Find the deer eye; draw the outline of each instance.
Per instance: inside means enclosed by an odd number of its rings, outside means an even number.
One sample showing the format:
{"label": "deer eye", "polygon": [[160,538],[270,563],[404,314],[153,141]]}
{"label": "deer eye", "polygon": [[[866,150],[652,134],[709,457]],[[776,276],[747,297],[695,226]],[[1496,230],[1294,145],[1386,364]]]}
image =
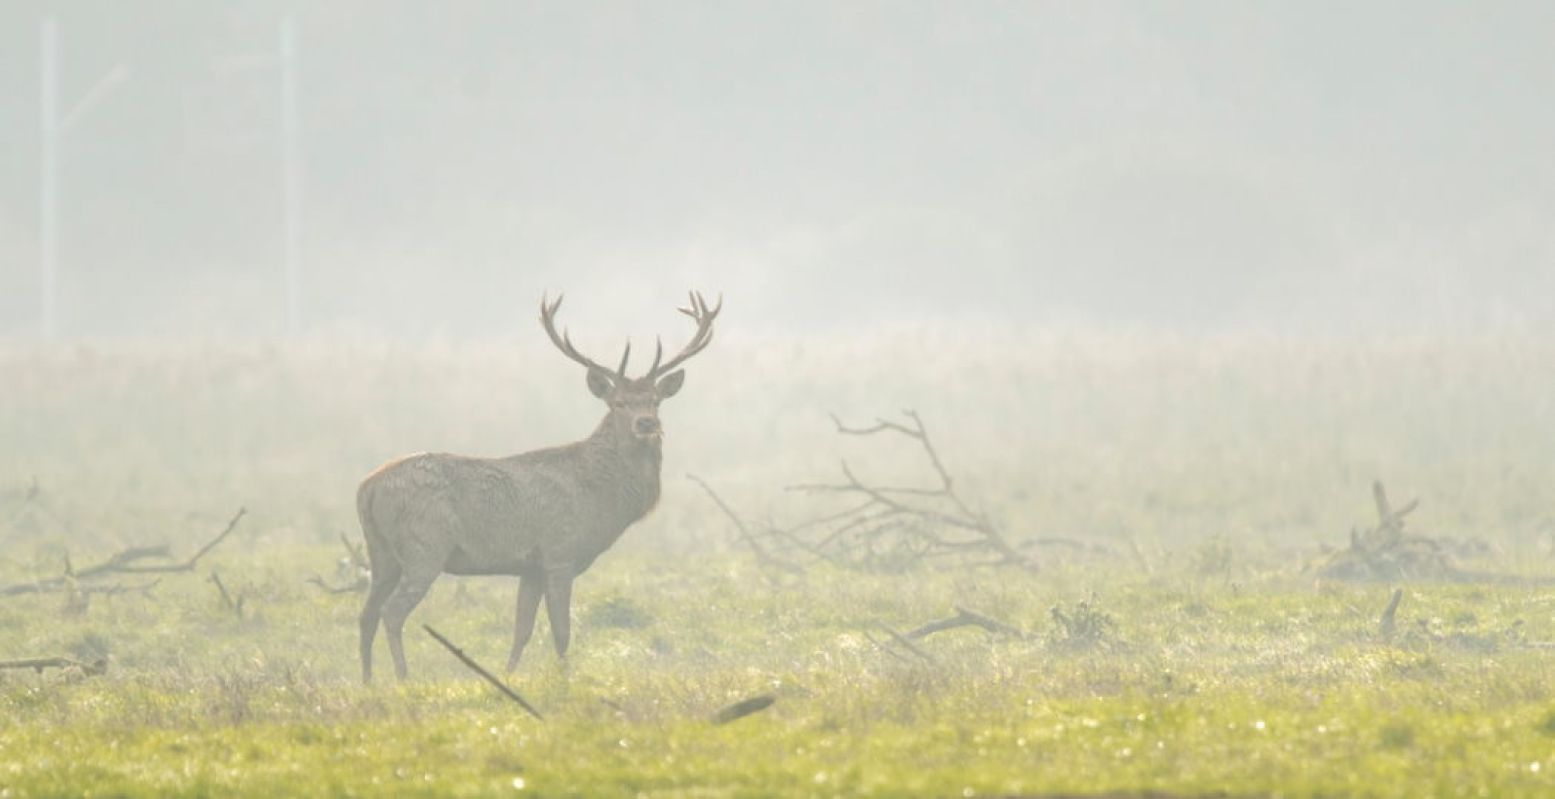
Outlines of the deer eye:
{"label": "deer eye", "polygon": [[626,402],[619,400],[615,400],[610,403],[612,408],[618,409],[622,409],[626,407]]}

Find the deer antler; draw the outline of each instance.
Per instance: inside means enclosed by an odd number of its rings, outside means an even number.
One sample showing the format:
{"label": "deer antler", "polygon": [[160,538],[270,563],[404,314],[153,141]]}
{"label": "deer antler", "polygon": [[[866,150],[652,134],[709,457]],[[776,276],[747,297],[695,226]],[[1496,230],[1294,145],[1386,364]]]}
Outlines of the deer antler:
{"label": "deer antler", "polygon": [[666,363],[661,364],[663,352],[662,341],[657,341],[654,362],[645,376],[649,379],[656,378],[672,370],[702,350],[713,340],[713,322],[721,310],[723,298],[720,293],[717,305],[709,308],[700,292],[693,291],[689,293],[690,307],[676,309],[696,321],[697,328],[691,340],[681,351]]}
{"label": "deer antler", "polygon": [[[559,294],[555,302],[549,302],[547,297],[543,295],[540,310],[540,317],[542,325],[553,344],[565,355],[572,360],[591,369],[596,369],[607,374],[612,374],[610,370],[579,352],[570,340],[570,336],[565,329],[558,335],[555,325],[555,315],[562,303],[564,295]],[[630,351],[630,343],[628,342],[620,367],[613,373],[621,379],[625,380],[625,370]]]}
{"label": "deer antler", "polygon": [[[653,379],[672,370],[705,348],[712,340],[712,325],[722,306],[721,294],[716,306],[709,308],[700,292],[690,292],[690,307],[676,309],[696,321],[697,328],[690,342],[668,362],[661,365],[663,354],[662,340],[656,340],[656,349],[653,363],[644,379]],[[558,334],[555,324],[555,316],[565,295],[559,295],[554,302],[543,296],[540,311],[542,325],[553,344],[570,359],[586,367],[610,374],[623,381],[627,379],[626,371],[631,350],[630,340],[626,345],[619,366],[613,371],[579,352],[570,340],[569,332],[564,329]]]}

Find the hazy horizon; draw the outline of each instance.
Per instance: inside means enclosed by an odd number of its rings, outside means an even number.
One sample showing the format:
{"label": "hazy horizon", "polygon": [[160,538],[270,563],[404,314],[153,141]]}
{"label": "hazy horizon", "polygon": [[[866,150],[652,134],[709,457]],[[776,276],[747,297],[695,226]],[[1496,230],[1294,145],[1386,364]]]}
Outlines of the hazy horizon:
{"label": "hazy horizon", "polygon": [[[302,334],[348,331],[401,338],[527,335],[542,291],[567,290],[575,314],[615,317],[627,331],[674,333],[668,307],[689,287],[727,294],[750,331],[871,330],[894,326],[1076,324],[1177,330],[1444,331],[1555,325],[1555,86],[1555,7],[1539,3],[851,4],[811,3],[696,5],[462,3],[452,8],[355,1],[296,11]],[[117,66],[127,77],[72,120],[59,145],[59,325],[61,337],[271,336],[284,331],[279,31],[291,3],[117,5],[25,1],[0,9],[0,335],[26,341],[38,330],[39,24],[57,20],[60,115]]]}

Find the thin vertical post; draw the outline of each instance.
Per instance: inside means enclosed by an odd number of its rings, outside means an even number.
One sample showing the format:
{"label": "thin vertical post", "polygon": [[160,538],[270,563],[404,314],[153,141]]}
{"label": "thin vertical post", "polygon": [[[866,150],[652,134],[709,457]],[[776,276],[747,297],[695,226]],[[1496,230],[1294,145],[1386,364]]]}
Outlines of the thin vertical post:
{"label": "thin vertical post", "polygon": [[57,216],[58,198],[57,163],[59,131],[57,101],[57,47],[56,24],[54,18],[44,18],[40,28],[40,128],[41,152],[39,231],[40,239],[40,333],[43,340],[52,340],[57,332],[56,301]]}
{"label": "thin vertical post", "polygon": [[296,58],[296,42],[293,16],[287,15],[281,22],[279,48],[281,103],[283,204],[284,270],[287,333],[294,335],[301,331],[300,286],[301,166],[299,157]]}

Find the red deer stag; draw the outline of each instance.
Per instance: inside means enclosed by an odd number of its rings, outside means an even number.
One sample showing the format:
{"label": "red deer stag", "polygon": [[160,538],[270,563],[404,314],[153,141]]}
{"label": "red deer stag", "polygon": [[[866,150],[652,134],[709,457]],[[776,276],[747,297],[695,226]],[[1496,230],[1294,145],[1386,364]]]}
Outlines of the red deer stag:
{"label": "red deer stag", "polygon": [[681,352],[664,363],[661,341],[648,373],[634,380],[626,375],[630,344],[614,372],[581,354],[554,322],[563,297],[541,302],[540,321],[553,344],[565,355],[587,369],[587,388],[609,407],[603,420],[588,438],[572,444],[501,458],[482,458],[440,453],[415,454],[386,464],[368,475],[359,488],[357,502],[371,568],[371,587],[360,617],[360,654],[364,681],[371,681],[373,643],[380,620],[385,628],[397,678],[408,676],[402,641],[403,624],[441,572],[463,575],[515,575],[519,577],[514,639],[507,667],[513,670],[531,637],[539,605],[544,599],[558,657],[564,657],[570,640],[570,600],[573,581],[631,525],[653,509],[660,495],[662,431],[657,413],[660,402],[676,394],[685,380],[679,366],[711,343],[714,323],[722,304],[709,308],[699,293],[691,293],[690,307],[679,309],[696,323],[695,334]]}

